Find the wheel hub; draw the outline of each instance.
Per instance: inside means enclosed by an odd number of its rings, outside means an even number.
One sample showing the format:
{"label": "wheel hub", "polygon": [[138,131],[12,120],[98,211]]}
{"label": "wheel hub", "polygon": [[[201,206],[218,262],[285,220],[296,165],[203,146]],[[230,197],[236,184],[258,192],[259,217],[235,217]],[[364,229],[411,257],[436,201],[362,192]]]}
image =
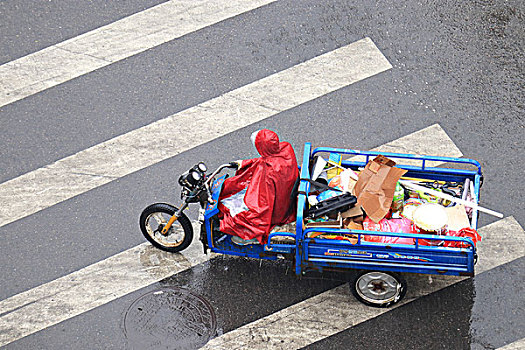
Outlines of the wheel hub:
{"label": "wheel hub", "polygon": [[386,292],[387,290],[385,285],[384,282],[380,281],[373,281],[370,283],[371,291],[376,293],[378,294],[382,294]]}
{"label": "wheel hub", "polygon": [[[168,220],[168,215],[165,213],[161,213],[157,212],[149,215],[146,220],[146,224],[149,235],[152,239],[156,240],[160,244],[167,246],[174,247],[179,245],[183,242],[184,236],[179,230],[178,224],[175,222],[169,229],[165,234],[161,231],[166,227]],[[182,230],[182,227],[179,228]]]}
{"label": "wheel hub", "polygon": [[395,278],[387,273],[381,272],[369,272],[358,278],[355,285],[358,295],[367,302],[377,305],[381,305],[389,303],[397,299],[401,292],[401,285]]}
{"label": "wheel hub", "polygon": [[160,233],[162,235],[166,237],[169,235],[169,230],[165,233],[162,232],[165,226],[164,224],[159,224],[157,229],[156,231]]}

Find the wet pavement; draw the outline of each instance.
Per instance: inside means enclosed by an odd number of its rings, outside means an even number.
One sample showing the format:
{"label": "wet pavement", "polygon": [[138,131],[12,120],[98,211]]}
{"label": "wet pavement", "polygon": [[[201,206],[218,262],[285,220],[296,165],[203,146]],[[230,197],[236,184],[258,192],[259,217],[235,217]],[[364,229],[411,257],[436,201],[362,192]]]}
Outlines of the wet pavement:
{"label": "wet pavement", "polygon": [[124,317],[124,329],[127,346],[132,349],[171,348],[199,348],[206,344],[210,339],[216,336],[217,329],[216,316],[211,304],[204,298],[186,289],[178,288],[162,288],[148,293],[141,296],[131,304]]}
{"label": "wet pavement", "polygon": [[[483,204],[514,218],[525,226],[523,167],[525,79],[525,2],[521,1],[394,1],[362,2],[312,1],[281,1],[186,36],[31,97],[0,108],[3,135],[0,141],[0,179],[4,181],[90,146],[336,48],[369,36],[393,65],[390,71],[350,86],[238,131],[1,228],[0,273],[3,277],[0,294],[3,299],[72,272],[143,242],[137,223],[139,211],[152,202],[178,199],[174,177],[202,159],[212,167],[229,160],[252,157],[249,135],[257,128],[267,127],[277,131],[282,138],[291,142],[299,155],[306,140],[318,145],[342,145],[359,149],[369,149],[438,122],[467,157],[479,160],[484,168]],[[57,348],[66,343],[75,349],[126,348],[125,314],[141,297],[165,287],[181,288],[208,301],[214,311],[218,336],[344,283],[340,280],[318,279],[296,279],[287,264],[220,257],[6,346],[11,349]],[[525,337],[524,259],[521,258],[422,298],[309,346],[309,348],[400,349],[494,349]],[[8,40],[1,60],[8,61],[40,47],[32,41],[48,31],[19,31],[20,48]],[[128,12],[118,8],[102,17],[103,10],[63,8],[62,18],[86,17],[95,25],[124,16]],[[18,33],[16,17],[26,18],[25,7],[9,11],[10,22],[4,24],[5,33]],[[71,34],[51,34],[41,42],[53,43],[90,27],[71,29]],[[38,28],[46,28],[46,11],[33,7]],[[479,227],[496,219],[482,215]],[[0,5],[1,10],[16,2],[9,0]],[[137,11],[141,5],[136,3],[130,7]]]}
{"label": "wet pavement", "polygon": [[405,349],[495,349],[523,338],[525,331],[523,316],[525,312],[525,299],[517,286],[521,284],[525,278],[525,257],[480,274],[472,279],[465,280],[430,295],[418,299],[402,307],[306,347],[308,349],[342,349],[350,346],[355,349],[397,349],[401,343]]}

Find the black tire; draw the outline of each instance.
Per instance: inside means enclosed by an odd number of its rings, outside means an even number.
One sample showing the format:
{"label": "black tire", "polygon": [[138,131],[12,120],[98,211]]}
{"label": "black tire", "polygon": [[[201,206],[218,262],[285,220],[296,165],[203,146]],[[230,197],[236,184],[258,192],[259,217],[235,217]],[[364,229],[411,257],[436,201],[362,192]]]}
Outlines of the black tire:
{"label": "black tire", "polygon": [[369,306],[383,308],[389,307],[401,301],[405,295],[407,290],[407,284],[404,278],[400,275],[392,272],[376,271],[362,271],[355,279],[350,282],[350,288],[354,296],[361,302]]}
{"label": "black tire", "polygon": [[[163,223],[167,221],[178,209],[171,205],[163,203],[155,203],[144,209],[140,216],[139,223],[141,231],[147,240],[154,246],[162,250],[169,252],[179,252],[187,248],[191,243],[193,239],[193,229],[190,221],[186,215],[182,214],[172,226],[166,237],[160,233]],[[168,241],[171,236],[174,241],[172,242]]]}

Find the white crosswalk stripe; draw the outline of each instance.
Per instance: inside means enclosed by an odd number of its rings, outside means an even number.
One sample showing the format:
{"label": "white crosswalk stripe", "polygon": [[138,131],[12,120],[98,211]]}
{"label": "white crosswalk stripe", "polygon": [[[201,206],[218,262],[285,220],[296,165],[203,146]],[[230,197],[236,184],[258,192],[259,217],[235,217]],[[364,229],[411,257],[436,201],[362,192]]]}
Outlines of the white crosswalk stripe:
{"label": "white crosswalk stripe", "polygon": [[525,338],[519,340],[502,347],[501,347],[496,350],[521,350],[525,349]]}
{"label": "white crosswalk stripe", "polygon": [[0,107],[62,83],[169,41],[232,17],[268,4],[277,0],[179,0],[166,2],[94,30],[7,63],[0,66]]}
{"label": "white crosswalk stripe", "polygon": [[[0,302],[0,337],[0,346],[36,332],[102,305],[134,291],[192,267],[208,259],[202,252],[201,243],[195,242],[181,254],[168,254],[158,250],[145,243],[73,273],[4,300]],[[436,124],[386,144],[377,148],[392,151],[435,154],[436,150],[433,145],[440,144],[439,151],[446,155],[461,156],[460,152],[452,141],[440,126]],[[337,288],[326,293],[351,300]],[[218,344],[225,341],[230,336],[226,336],[217,340]],[[403,145],[397,149],[395,145]],[[351,302],[350,305],[359,305]]]}
{"label": "white crosswalk stripe", "polygon": [[149,244],[145,243],[92,265],[46,284],[24,292],[0,302],[0,347],[13,341],[107,303],[131,292],[147,286],[173,274],[181,272],[209,259],[203,252],[201,246],[196,242],[181,254],[171,254],[158,250]]}
{"label": "white crosswalk stripe", "polygon": [[[343,285],[323,293],[227,333],[210,341],[203,349],[242,349],[269,348],[290,349],[303,347],[389,311],[389,309],[370,308],[355,300],[349,291],[348,285]],[[509,217],[479,229],[480,233],[483,237],[483,242],[479,244],[479,261],[476,267],[476,274],[483,272],[521,257],[525,256],[525,231],[514,218]],[[432,276],[433,284],[419,284],[414,294],[410,286],[422,276],[412,276],[412,280],[408,280],[409,292],[399,306],[448,286],[461,280],[461,278],[445,276]],[[499,244],[508,237],[513,237],[515,245]],[[492,254],[495,247],[499,247],[498,254]]]}
{"label": "white crosswalk stripe", "polygon": [[244,86],[158,121],[109,140],[13,179],[0,184],[0,200],[4,205],[0,206],[0,227],[31,214],[176,155],[187,150],[274,115],[392,68],[388,61],[369,38],[365,38]]}

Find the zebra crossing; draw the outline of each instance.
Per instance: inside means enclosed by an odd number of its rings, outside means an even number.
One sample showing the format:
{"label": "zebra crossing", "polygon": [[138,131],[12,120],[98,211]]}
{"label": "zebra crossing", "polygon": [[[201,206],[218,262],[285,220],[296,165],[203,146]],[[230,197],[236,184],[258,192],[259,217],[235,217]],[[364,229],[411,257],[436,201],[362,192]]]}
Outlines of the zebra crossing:
{"label": "zebra crossing", "polygon": [[276,0],[222,1],[210,0],[208,1],[168,1],[110,24],[49,47],[0,66],[0,106],[8,104],[121,60],[205,27],[243,13],[271,3]]}
{"label": "zebra crossing", "polygon": [[[0,184],[0,232],[8,232],[14,222],[21,222],[35,214],[46,215],[48,209],[145,169],[190,150],[284,112],[390,70],[393,66],[370,38],[364,38],[288,68],[140,128],[121,135]],[[170,1],[54,46],[0,66],[0,107],[14,102],[149,49],[205,27],[275,2],[260,0],[220,2],[222,1]],[[166,279],[177,279],[178,275],[204,266],[216,256],[203,254],[200,243],[196,241],[182,254],[168,254],[143,243],[73,272],[0,300],[0,346],[6,346],[87,313]],[[204,346],[208,349],[302,348],[392,310],[367,308],[353,299],[346,285],[340,285],[219,335]],[[479,248],[480,259],[475,273],[482,273],[525,256],[525,231],[511,215],[479,229],[484,239]],[[377,147],[380,151],[444,155],[458,157],[463,156],[460,150],[439,124],[432,125]],[[413,288],[399,307],[458,282],[460,278],[436,277],[430,283],[426,277],[414,276],[409,281]],[[502,348],[511,349],[522,347],[523,341],[518,340]],[[515,245],[504,244],[506,237],[514,237]],[[166,133],[173,136],[168,139],[159,137]],[[179,18],[178,25],[173,23],[173,18]]]}
{"label": "zebra crossing", "polygon": [[[232,91],[221,96],[97,145],[8,181],[0,184],[0,200],[8,205],[0,208],[0,227],[55,204],[171,157],[209,141],[341,88],[362,80],[391,68],[390,64],[369,38],[361,40]],[[167,134],[176,136],[167,138],[161,136]]]}
{"label": "zebra crossing", "polygon": [[[203,254],[199,242],[195,241],[191,246],[180,255],[169,254],[158,250],[145,243],[56,280],[14,296],[0,302],[0,309],[4,315],[0,319],[0,323],[6,329],[17,320],[16,334],[30,334],[109,302],[117,298],[200,264],[210,258]],[[438,143],[446,155],[461,156],[460,152],[440,126],[436,124],[427,128],[393,141],[377,148],[377,150],[403,151],[424,154],[432,153],[437,150],[431,146]],[[85,292],[86,288],[96,290],[87,297]],[[402,149],[403,145],[413,145],[411,149]],[[62,312],[66,304],[68,312]],[[521,232],[516,226],[513,231]],[[337,289],[335,293],[341,293],[341,289]]]}
{"label": "zebra crossing", "polygon": [[505,346],[498,348],[498,350],[517,350],[525,348],[525,338],[518,340]]}

